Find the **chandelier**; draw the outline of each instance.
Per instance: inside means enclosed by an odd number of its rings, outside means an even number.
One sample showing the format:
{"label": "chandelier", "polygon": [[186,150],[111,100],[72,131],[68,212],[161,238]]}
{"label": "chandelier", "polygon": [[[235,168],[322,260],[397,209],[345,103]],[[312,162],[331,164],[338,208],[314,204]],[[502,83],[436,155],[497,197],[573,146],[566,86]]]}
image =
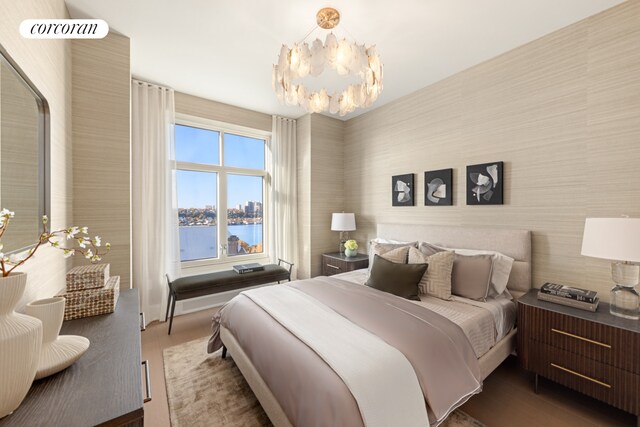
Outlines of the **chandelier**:
{"label": "chandelier", "polygon": [[[344,38],[339,41],[331,31],[323,42],[316,38],[310,46],[303,40],[290,48],[284,44],[281,48],[277,64],[273,66],[272,81],[273,88],[279,100],[287,105],[303,107],[306,111],[318,113],[325,111],[343,116],[358,108],[370,106],[378,97],[382,90],[383,67],[375,46],[368,47],[348,41]],[[329,93],[325,88],[315,91],[307,89],[299,80],[308,76],[318,77],[326,68],[332,68],[341,76],[357,76],[360,83],[352,84],[342,91]],[[323,8],[316,15],[317,26],[323,29],[333,29],[339,24],[340,13],[334,8]]]}

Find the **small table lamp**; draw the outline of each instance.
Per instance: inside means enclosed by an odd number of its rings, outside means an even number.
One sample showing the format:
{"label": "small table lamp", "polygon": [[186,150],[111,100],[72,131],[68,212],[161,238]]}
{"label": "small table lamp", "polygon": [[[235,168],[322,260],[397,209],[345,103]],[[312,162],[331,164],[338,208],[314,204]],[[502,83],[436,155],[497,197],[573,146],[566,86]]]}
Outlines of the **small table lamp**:
{"label": "small table lamp", "polygon": [[613,281],[617,284],[611,289],[610,313],[618,316],[631,319],[640,319],[640,297],[634,286],[638,285],[640,278],[640,251],[640,218],[586,218],[581,255],[612,260],[611,268]]}
{"label": "small table lamp", "polygon": [[[356,230],[355,213],[332,213],[331,230],[334,231],[340,231],[340,240],[339,251],[341,254],[344,253],[344,243],[349,239],[348,232]],[[346,239],[344,234],[346,231]]]}

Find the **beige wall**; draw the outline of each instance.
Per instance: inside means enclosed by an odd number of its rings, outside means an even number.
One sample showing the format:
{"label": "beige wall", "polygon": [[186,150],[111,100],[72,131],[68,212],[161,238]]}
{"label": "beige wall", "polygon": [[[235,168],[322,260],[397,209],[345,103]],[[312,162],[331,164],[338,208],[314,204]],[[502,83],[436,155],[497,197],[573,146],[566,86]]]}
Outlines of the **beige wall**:
{"label": "beige wall", "polygon": [[[112,245],[111,252],[103,260],[111,264],[110,273],[121,277],[120,286],[125,289],[130,287],[131,267],[130,184],[130,94],[131,88],[130,61],[130,40],[126,37],[111,33],[106,38],[99,40],[74,40],[72,44],[73,66],[73,173],[74,177],[73,194],[73,223],[88,227],[91,235],[97,234]],[[77,264],[88,263],[81,257],[75,257],[73,261]]]}
{"label": "beige wall", "polygon": [[176,113],[189,115],[251,128],[270,132],[272,127],[272,119],[270,115],[214,101],[178,92],[175,92],[175,107]]}
{"label": "beige wall", "polygon": [[327,252],[334,252],[338,250],[339,234],[330,230],[332,212],[342,212],[344,208],[343,152],[344,144],[343,137],[345,124],[340,120],[317,114],[305,115],[297,121],[298,192],[299,267],[298,272],[299,279],[321,275],[321,254]]}
{"label": "beige wall", "polygon": [[[584,219],[589,216],[640,216],[640,48],[640,1],[626,3],[551,34],[347,122],[345,127],[344,172],[345,209],[356,212],[358,224],[357,236],[361,242],[375,235],[375,224],[383,222],[444,224],[533,229],[533,283],[537,288],[547,280],[595,289],[607,300],[611,281],[607,261],[581,257],[580,250]],[[465,206],[465,165],[504,160],[504,206]],[[454,207],[424,207],[424,171],[454,167]],[[391,207],[391,175],[416,173],[416,207]]]}
{"label": "beige wall", "polygon": [[[21,37],[17,29],[22,20],[29,18],[68,18],[68,13],[63,0],[42,1],[38,0],[0,0],[0,43],[13,59],[22,69],[49,102],[51,122],[51,227],[58,228],[66,226],[72,222],[72,200],[73,182],[72,178],[71,109],[71,43],[63,40],[28,40]],[[38,251],[37,256],[20,269],[28,274],[27,289],[20,305],[35,299],[50,297],[65,285],[65,274],[71,262],[64,259],[58,251],[52,248],[47,247]]]}

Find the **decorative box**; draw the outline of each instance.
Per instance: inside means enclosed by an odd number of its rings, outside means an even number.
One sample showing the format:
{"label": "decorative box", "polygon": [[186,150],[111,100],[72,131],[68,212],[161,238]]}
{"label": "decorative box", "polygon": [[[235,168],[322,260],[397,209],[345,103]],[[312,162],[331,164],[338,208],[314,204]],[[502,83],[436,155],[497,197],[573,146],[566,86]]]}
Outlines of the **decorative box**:
{"label": "decorative box", "polygon": [[78,291],[86,289],[103,288],[109,279],[110,264],[90,264],[92,265],[79,266],[72,268],[66,275],[66,288],[68,292]]}
{"label": "decorative box", "polygon": [[70,292],[66,288],[57,295],[65,297],[66,301],[65,308],[64,320],[69,320],[110,313],[114,312],[117,302],[119,294],[119,290],[120,276],[112,276],[103,287]]}

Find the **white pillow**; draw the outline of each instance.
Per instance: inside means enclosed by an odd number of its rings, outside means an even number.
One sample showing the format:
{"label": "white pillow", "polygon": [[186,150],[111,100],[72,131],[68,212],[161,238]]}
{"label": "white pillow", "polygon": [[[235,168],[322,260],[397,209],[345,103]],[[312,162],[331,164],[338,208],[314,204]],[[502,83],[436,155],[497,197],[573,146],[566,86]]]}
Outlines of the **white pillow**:
{"label": "white pillow", "polygon": [[510,274],[513,265],[514,259],[499,252],[486,250],[479,250],[456,248],[450,248],[440,245],[435,245],[427,243],[442,250],[450,250],[461,255],[492,255],[493,265],[491,277],[491,284],[488,297],[493,297],[501,295],[506,289]]}

